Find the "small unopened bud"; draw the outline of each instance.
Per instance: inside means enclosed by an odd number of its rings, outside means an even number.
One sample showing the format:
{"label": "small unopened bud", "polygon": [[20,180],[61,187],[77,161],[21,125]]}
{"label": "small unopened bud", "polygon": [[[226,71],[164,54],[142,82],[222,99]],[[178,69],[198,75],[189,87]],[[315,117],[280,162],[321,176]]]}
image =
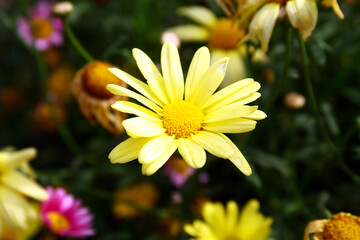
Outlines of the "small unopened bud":
{"label": "small unopened bud", "polygon": [[297,110],[302,108],[305,104],[306,100],[304,96],[296,92],[290,92],[285,95],[284,102],[286,106],[290,109],[292,109]]}
{"label": "small unopened bud", "polygon": [[56,2],[52,7],[52,14],[57,17],[64,18],[71,14],[74,8],[73,4],[71,2],[67,1]]}
{"label": "small unopened bud", "polygon": [[178,48],[179,48],[181,43],[179,38],[175,33],[171,32],[164,32],[161,37],[161,41],[163,45],[166,41],[170,41]]}

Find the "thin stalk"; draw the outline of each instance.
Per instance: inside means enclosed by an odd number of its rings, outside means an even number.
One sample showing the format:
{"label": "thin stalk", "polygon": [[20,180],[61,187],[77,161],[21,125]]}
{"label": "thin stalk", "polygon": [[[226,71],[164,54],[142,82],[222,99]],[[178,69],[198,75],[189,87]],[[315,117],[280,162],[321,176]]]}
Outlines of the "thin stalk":
{"label": "thin stalk", "polygon": [[35,56],[37,64],[38,67],[42,85],[42,96],[46,101],[49,105],[50,109],[50,113],[57,126],[60,135],[64,142],[73,154],[78,155],[80,155],[82,151],[81,149],[75,140],[72,136],[69,130],[66,126],[66,125],[62,123],[55,109],[54,105],[51,100],[47,97],[47,87],[46,83],[47,73],[46,67],[44,63],[43,59],[39,51],[34,48],[33,47],[33,52]]}
{"label": "thin stalk", "polygon": [[84,58],[87,62],[92,62],[94,59],[87,51],[82,45],[76,37],[74,33],[72,32],[68,19],[65,19],[64,21],[65,31],[68,37],[72,43],[73,45],[76,49]]}
{"label": "thin stalk", "polygon": [[306,46],[300,31],[297,31],[297,36],[299,43],[300,47],[301,57],[303,68],[303,73],[309,100],[317,121],[320,128],[321,133],[333,152],[335,157],[335,159],[344,172],[356,183],[360,185],[360,177],[353,172],[346,164],[343,159],[341,154],[336,147],[329,135],[322,120],[318,106],[316,98],[312,84],[310,76],[309,67],[309,59],[307,55]]}
{"label": "thin stalk", "polygon": [[289,27],[287,28],[286,41],[285,60],[283,69],[282,74],[273,91],[272,94],[269,99],[266,103],[264,109],[265,112],[269,112],[267,111],[272,107],[274,103],[277,99],[282,91],[286,82],[288,76],[288,72],[290,65],[291,59],[292,35],[291,30],[293,30]]}

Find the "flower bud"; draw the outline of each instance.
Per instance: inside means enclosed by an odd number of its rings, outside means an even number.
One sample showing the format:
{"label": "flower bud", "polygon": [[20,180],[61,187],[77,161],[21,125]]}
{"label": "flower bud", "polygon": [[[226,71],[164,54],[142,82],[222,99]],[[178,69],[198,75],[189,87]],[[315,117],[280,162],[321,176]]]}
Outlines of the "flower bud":
{"label": "flower bud", "polygon": [[62,1],[54,4],[52,8],[52,14],[57,17],[64,18],[71,14],[74,8],[73,4],[71,2],[67,1]]}
{"label": "flower bud", "polygon": [[290,109],[297,110],[302,108],[305,104],[306,100],[304,96],[298,93],[294,92],[290,92],[285,95],[284,102],[286,106]]}

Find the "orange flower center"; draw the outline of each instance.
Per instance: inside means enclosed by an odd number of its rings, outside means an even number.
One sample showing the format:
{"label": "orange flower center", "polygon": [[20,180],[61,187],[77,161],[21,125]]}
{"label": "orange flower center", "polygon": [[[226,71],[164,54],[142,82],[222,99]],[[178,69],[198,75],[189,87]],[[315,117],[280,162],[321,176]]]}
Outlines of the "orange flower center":
{"label": "orange flower center", "polygon": [[188,168],[188,166],[184,160],[180,158],[176,157],[172,157],[169,162],[172,170],[173,170],[178,173],[183,174],[185,174],[187,172]]}
{"label": "orange flower center", "polygon": [[239,41],[245,34],[245,32],[243,29],[239,29],[237,22],[236,22],[231,19],[226,19],[224,18],[219,20],[216,26],[211,30],[209,40],[209,45],[210,45],[215,48],[228,49],[232,49],[236,48]]}
{"label": "orange flower center", "polygon": [[33,37],[37,39],[41,38],[45,38],[49,37],[52,33],[53,32],[53,28],[51,23],[49,20],[41,18],[37,18],[37,19],[32,20],[31,25],[31,30]]}
{"label": "orange flower center", "polygon": [[84,90],[90,95],[97,98],[103,99],[107,99],[115,96],[107,90],[106,87],[109,84],[114,84],[121,85],[122,81],[109,71],[108,68],[115,67],[108,63],[99,61],[95,61],[86,66],[82,74],[82,82]]}
{"label": "orange flower center", "polygon": [[331,219],[325,224],[323,234],[323,240],[351,240],[360,239],[360,218],[352,215],[348,213],[339,213],[334,215],[333,215]]}
{"label": "orange flower center", "polygon": [[204,115],[200,108],[189,102],[181,101],[177,101],[167,105],[163,109],[163,126],[166,130],[167,134],[171,136],[174,135],[176,139],[181,138],[185,138],[189,137],[201,129],[203,124],[204,119]]}
{"label": "orange flower center", "polygon": [[70,227],[70,225],[67,219],[62,215],[56,212],[49,212],[47,215],[51,223],[51,228],[55,233],[59,233],[60,231],[69,229]]}

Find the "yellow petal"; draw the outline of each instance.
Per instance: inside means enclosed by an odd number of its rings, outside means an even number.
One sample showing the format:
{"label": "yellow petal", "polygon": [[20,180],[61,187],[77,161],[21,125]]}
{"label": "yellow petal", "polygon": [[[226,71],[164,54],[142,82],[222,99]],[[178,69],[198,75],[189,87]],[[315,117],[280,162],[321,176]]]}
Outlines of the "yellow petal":
{"label": "yellow petal", "polygon": [[196,143],[189,138],[187,139],[180,139],[182,138],[178,139],[178,148],[179,152],[186,162],[187,164],[193,168],[199,168],[203,167],[206,161],[206,154],[204,149]]}
{"label": "yellow petal", "polygon": [[271,225],[273,219],[264,217],[262,213],[259,212],[260,205],[258,201],[252,198],[244,207],[240,214],[239,224],[237,228],[237,232],[240,233],[239,236],[242,239],[267,239],[271,231],[270,225]]}
{"label": "yellow petal", "polygon": [[29,202],[26,201],[25,198],[16,192],[4,186],[0,186],[0,216],[3,221],[4,225],[8,227],[14,231],[22,231],[26,229],[31,222],[36,220],[37,216],[36,212]]}
{"label": "yellow petal", "polygon": [[237,224],[238,216],[238,211],[239,213],[238,207],[235,201],[229,201],[226,206],[226,222],[225,226],[227,234],[228,233],[233,233],[236,231],[234,231]]}
{"label": "yellow petal", "polygon": [[133,49],[133,55],[136,62],[140,70],[144,77],[147,81],[148,84],[151,89],[155,94],[164,104],[168,104],[169,102],[168,95],[167,97],[166,89],[164,84],[164,80],[158,69],[154,63],[152,61],[144,52],[139,49]]}
{"label": "yellow petal", "polygon": [[167,134],[163,134],[150,140],[150,141],[146,143],[140,151],[139,156],[139,162],[143,164],[146,164],[152,162],[158,158],[168,147],[174,140],[174,136],[168,136]]}
{"label": "yellow petal", "polygon": [[135,99],[144,105],[148,107],[154,111],[158,114],[161,115],[162,109],[157,105],[153,102],[139,94],[136,93],[126,88],[113,84],[108,84],[106,87],[109,91],[116,95],[125,96]]}
{"label": "yellow petal", "polygon": [[233,133],[243,133],[248,132],[254,130],[256,125],[256,121],[240,118],[236,119],[230,119],[219,121],[208,123],[206,123],[203,127],[203,129],[212,132]]}
{"label": "yellow petal", "polygon": [[243,155],[237,147],[228,137],[223,134],[220,133],[219,135],[234,149],[234,153],[233,155],[229,157],[229,159],[241,172],[247,176],[251,175],[252,173],[251,167],[249,165],[247,161]]}
{"label": "yellow petal", "polygon": [[11,188],[37,200],[43,201],[48,199],[48,195],[45,189],[44,189],[38,184],[32,180],[26,177],[22,174],[18,172],[14,171],[1,175],[1,182]]}
{"label": "yellow petal", "polygon": [[185,84],[185,99],[186,101],[190,101],[190,100],[196,91],[200,91],[196,87],[198,81],[203,77],[204,73],[208,70],[210,63],[210,56],[209,49],[206,47],[202,47],[196,51],[191,62]]}
{"label": "yellow petal", "polygon": [[[244,79],[228,86],[212,95],[206,103],[202,107],[203,111],[207,113],[214,111],[232,103],[241,101],[244,105],[245,104],[243,101],[250,97],[251,100],[255,100],[252,94],[260,89],[260,84],[252,79]],[[259,95],[255,96],[259,98]]]}
{"label": "yellow petal", "polygon": [[293,27],[298,29],[302,32],[303,37],[305,41],[311,34],[315,27],[317,22],[318,14],[317,6],[315,0],[291,0],[287,2],[286,7],[287,14],[290,21]]}
{"label": "yellow petal", "polygon": [[157,95],[154,94],[148,85],[134,77],[121,70],[117,68],[109,68],[108,70],[111,72],[120,79],[125,82],[129,85],[135,89],[143,95],[158,105],[162,106],[162,104],[158,98]]}
{"label": "yellow petal", "polygon": [[224,57],[229,57],[230,59],[227,68],[226,75],[219,88],[223,88],[237,81],[245,78],[247,74],[246,66],[245,66],[243,57],[239,51],[238,49],[230,50],[212,49],[211,52],[211,61],[212,63]]}
{"label": "yellow petal", "polygon": [[118,145],[110,152],[109,157],[111,163],[125,163],[133,160],[138,158],[139,153],[141,149],[151,138],[129,138]]}
{"label": "yellow petal", "polygon": [[36,157],[37,151],[35,148],[26,148],[21,150],[10,152],[6,152],[4,151],[0,152],[0,171],[4,172],[8,171],[12,171],[12,170],[29,161]]}
{"label": "yellow petal", "polygon": [[127,101],[118,101],[111,105],[113,109],[115,109],[122,112],[127,113],[133,114],[150,120],[157,121],[161,121],[158,115],[150,110],[137,104]]}
{"label": "yellow petal", "polygon": [[265,52],[268,50],[268,46],[276,20],[279,14],[280,9],[280,5],[277,3],[267,3],[256,13],[250,24],[249,29],[249,33],[242,39],[240,43],[247,41],[256,37],[260,40],[261,46],[263,51]]}
{"label": "yellow petal", "polygon": [[229,58],[226,57],[219,60],[209,67],[207,71],[203,74],[202,78],[195,82],[193,82],[192,86],[195,90],[192,94],[190,100],[193,103],[198,106],[200,106],[206,102],[219,86],[223,80],[223,79],[225,75],[227,65]]}
{"label": "yellow petal", "polygon": [[249,106],[237,103],[233,103],[222,108],[209,113],[205,116],[205,120],[204,121],[205,125],[209,123],[214,122],[222,121],[232,119],[238,119],[242,117],[248,116],[256,111],[258,107],[256,106]]}
{"label": "yellow petal", "polygon": [[218,238],[219,239],[226,239],[227,236],[224,234],[226,234],[224,230],[225,228],[225,212],[222,204],[218,202],[214,203],[208,202],[206,202],[203,207],[202,212],[204,219]]}
{"label": "yellow petal", "polygon": [[149,120],[149,119],[139,117],[135,117],[133,118],[127,119],[122,122],[123,125],[128,135],[135,138],[142,137],[155,137],[160,135],[165,132],[165,130],[162,126],[162,122]]}
{"label": "yellow petal", "polygon": [[245,118],[255,120],[261,120],[267,117],[267,116],[264,112],[260,110],[257,110],[252,113],[246,116],[245,117]]}
{"label": "yellow petal", "polygon": [[177,141],[175,140],[173,140],[165,146],[167,147],[165,148],[161,151],[161,154],[152,161],[148,163],[143,164],[142,169],[142,173],[145,175],[149,175],[147,176],[154,174],[159,168],[163,166],[166,162],[173,154],[176,151],[177,147]]}
{"label": "yellow petal", "polygon": [[322,6],[327,7],[332,7],[332,8],[336,15],[337,14],[340,19],[344,19],[344,16],[341,10],[337,1],[338,0],[323,0],[321,3]]}
{"label": "yellow petal", "polygon": [[171,102],[178,101],[183,99],[184,89],[184,82],[182,70],[179,56],[178,51],[175,45],[169,41],[164,43],[161,53],[161,65],[167,93]]}
{"label": "yellow petal", "polygon": [[215,14],[207,8],[206,7],[198,6],[191,6],[189,7],[183,7],[179,8],[177,12],[181,15],[186,17],[194,21],[195,22],[200,24],[209,28],[211,28],[215,26],[218,20]]}
{"label": "yellow petal", "polygon": [[167,31],[175,33],[176,35],[181,41],[186,42],[206,42],[209,38],[209,30],[200,26],[196,25],[186,24],[188,25],[182,25],[174,27],[167,29]]}
{"label": "yellow petal", "polygon": [[235,152],[234,148],[229,145],[222,137],[215,133],[210,132],[206,131],[199,131],[199,132],[193,135],[191,135],[191,138],[194,142],[198,144],[207,151],[212,154],[218,157],[226,159],[234,154]]}

